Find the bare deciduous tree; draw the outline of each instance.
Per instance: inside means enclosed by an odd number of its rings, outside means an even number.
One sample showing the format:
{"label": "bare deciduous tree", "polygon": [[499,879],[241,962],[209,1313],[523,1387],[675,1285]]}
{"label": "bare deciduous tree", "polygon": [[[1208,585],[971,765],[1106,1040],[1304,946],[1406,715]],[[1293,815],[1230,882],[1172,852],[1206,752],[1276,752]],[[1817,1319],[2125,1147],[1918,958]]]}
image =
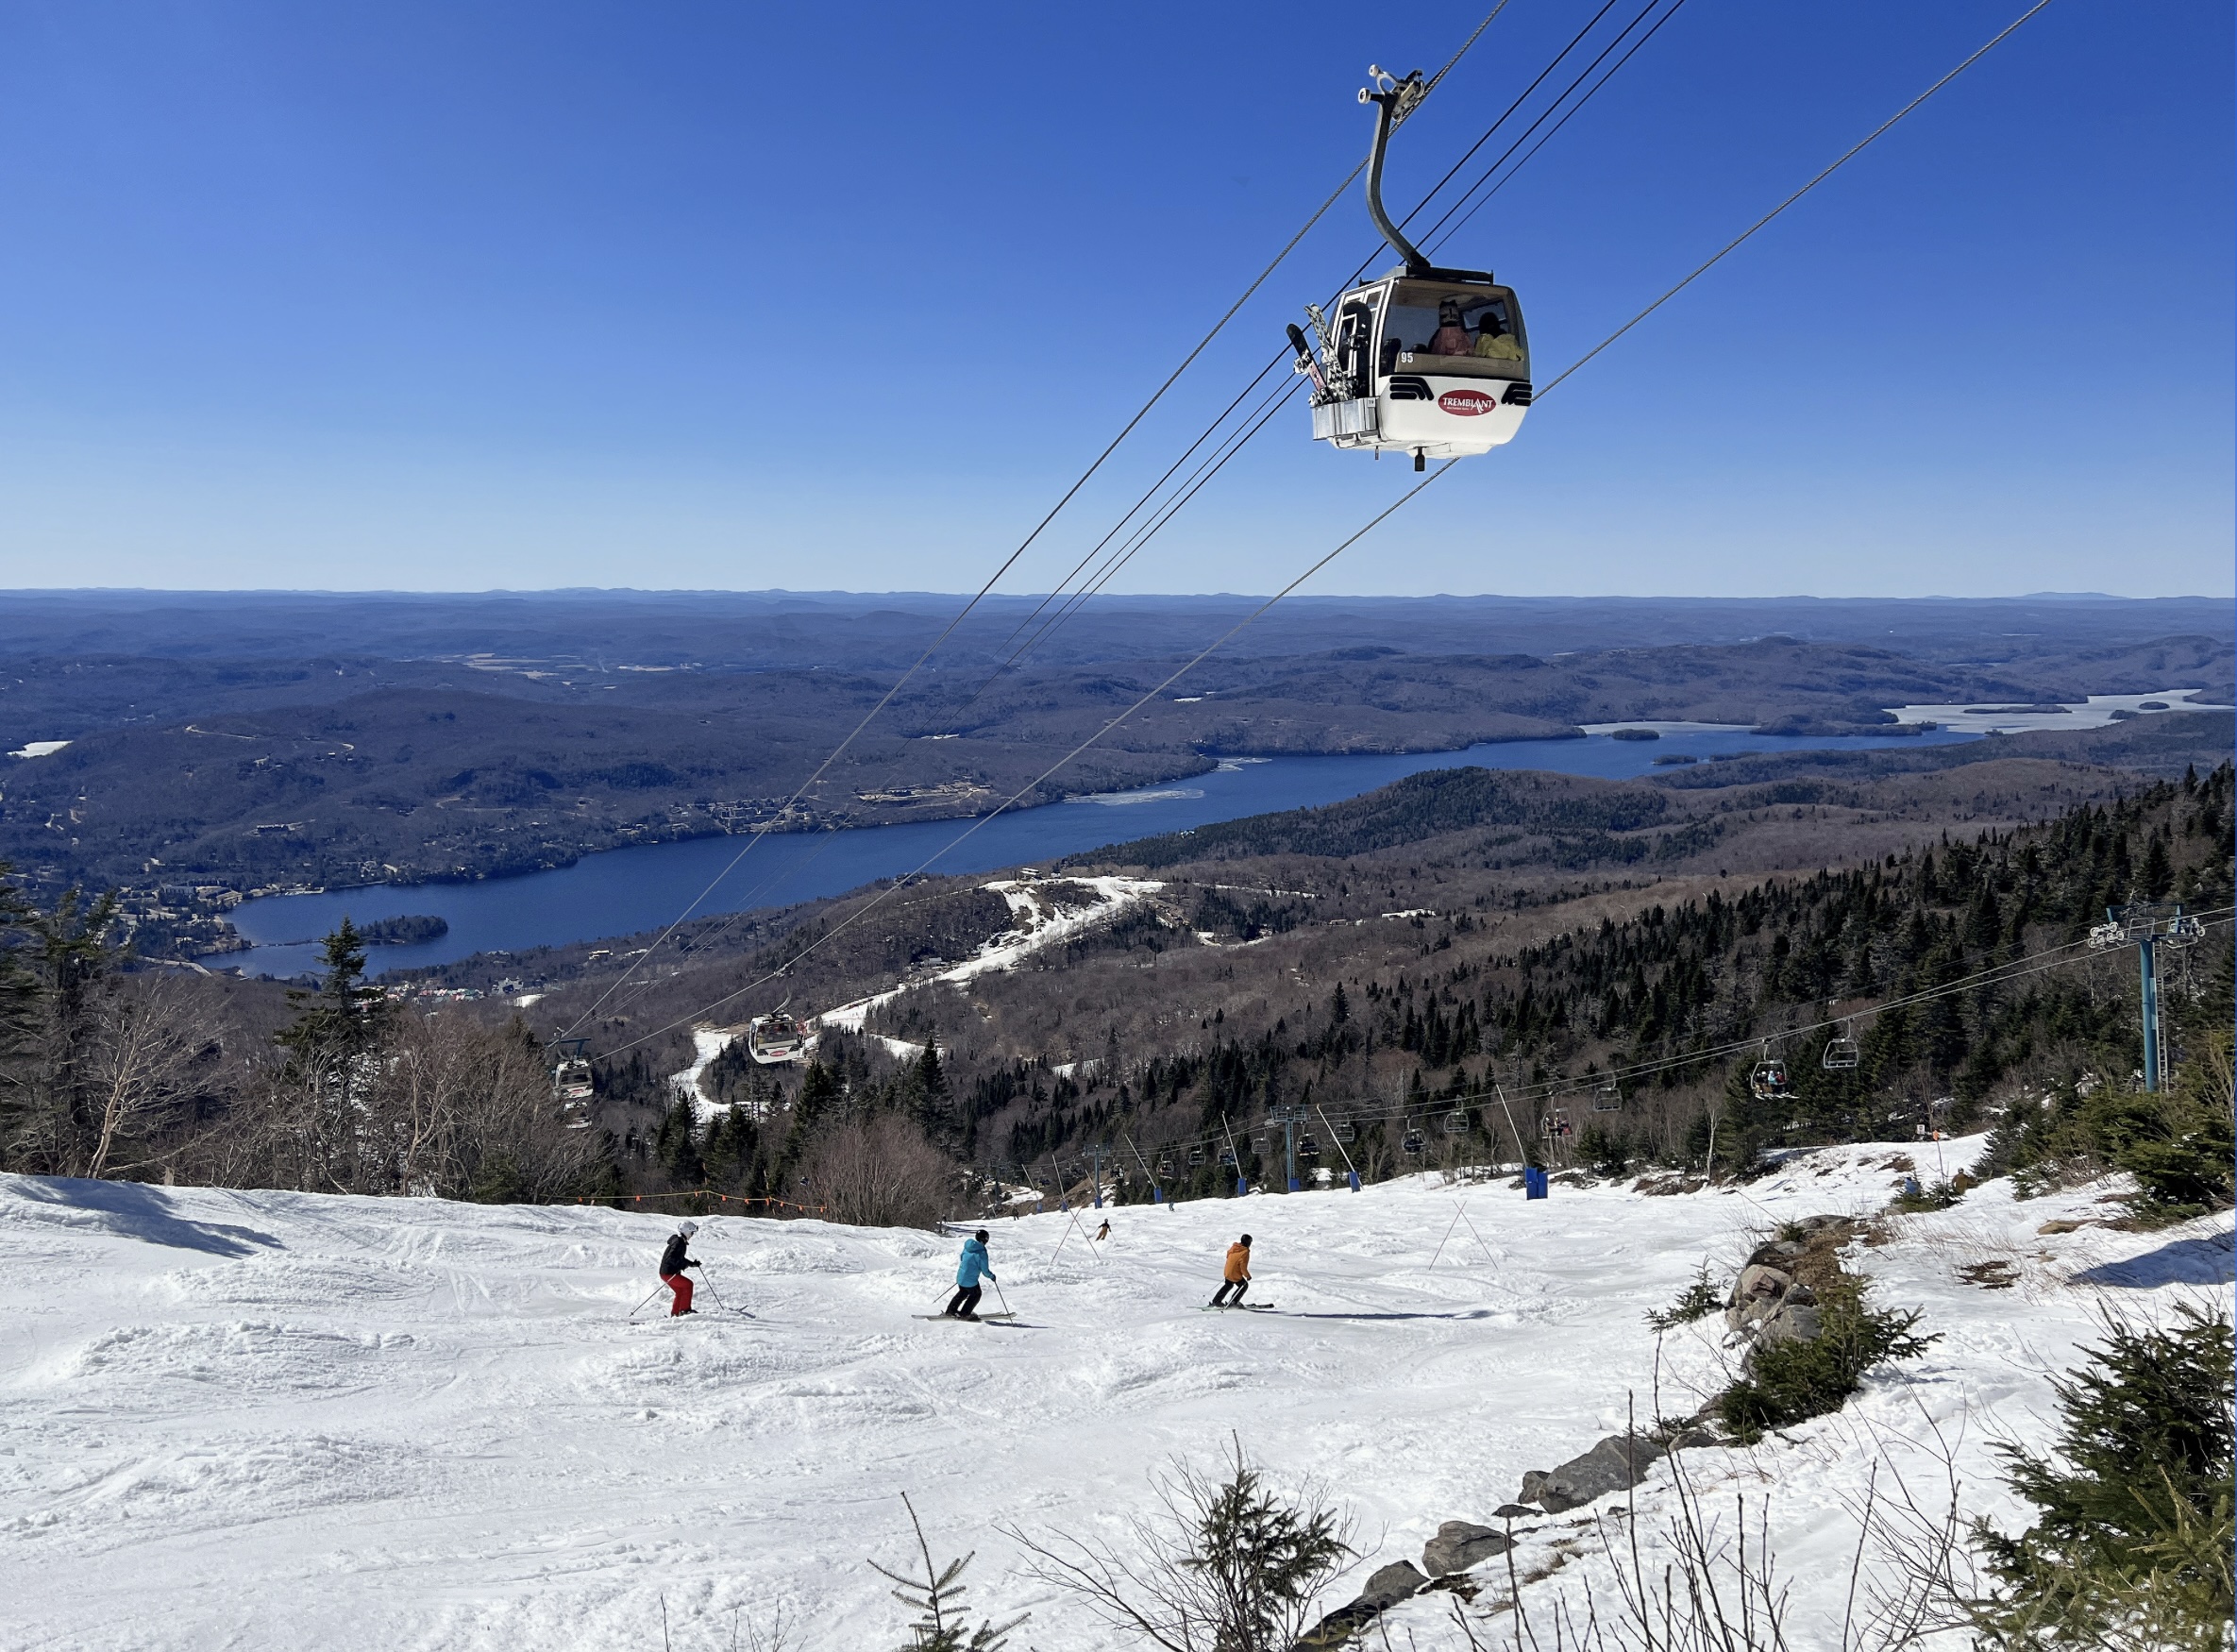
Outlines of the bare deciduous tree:
{"label": "bare deciduous tree", "polygon": [[812,1199],[834,1220],[858,1224],[929,1227],[959,1209],[963,1191],[958,1167],[933,1145],[917,1123],[897,1114],[884,1113],[863,1120],[846,1120],[826,1130],[809,1147],[804,1172]]}
{"label": "bare deciduous tree", "polygon": [[206,1009],[174,976],[143,974],[110,981],[93,1005],[93,1029],[84,1061],[84,1090],[91,1138],[90,1157],[76,1172],[94,1178],[140,1168],[136,1162],[118,1163],[118,1153],[142,1142],[153,1125],[164,1121],[193,1096],[195,1070],[214,1054],[216,1030]]}

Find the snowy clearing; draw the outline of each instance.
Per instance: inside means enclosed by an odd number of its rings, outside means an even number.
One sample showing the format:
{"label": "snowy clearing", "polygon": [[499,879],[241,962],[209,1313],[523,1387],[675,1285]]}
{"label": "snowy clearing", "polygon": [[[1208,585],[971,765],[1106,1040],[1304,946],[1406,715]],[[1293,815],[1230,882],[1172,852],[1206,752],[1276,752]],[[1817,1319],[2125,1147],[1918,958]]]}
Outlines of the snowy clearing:
{"label": "snowy clearing", "polygon": [[[591,1207],[517,1207],[0,1177],[0,1270],[9,1352],[0,1396],[0,1572],[13,1645],[51,1648],[659,1648],[663,1598],[679,1652],[728,1646],[731,1608],[786,1605],[818,1650],[899,1644],[902,1613],[864,1561],[907,1564],[906,1490],[942,1556],[976,1549],[976,1606],[1035,1614],[1013,1644],[1088,1652],[1119,1644],[1018,1574],[997,1520],[1106,1536],[1150,1502],[1145,1474],[1179,1452],[1204,1458],[1233,1431],[1273,1470],[1324,1475],[1359,1514],[1372,1566],[1412,1559],[1441,1520],[1488,1522],[1529,1468],[1549,1468],[1654,1408],[1657,1344],[1640,1316],[1674,1298],[1706,1255],[1726,1273],[1777,1219],[1878,1210],[1902,1178],[1898,1154],[1936,1176],[1931,1144],[1806,1154],[1748,1188],[1668,1197],[1559,1186],[1540,1204],[1494,1184],[1454,1190],[1422,1176],[1369,1189],[1115,1209],[1107,1245],[1072,1213],[995,1221],[991,1252],[1018,1325],[924,1323],[950,1278],[956,1241],[927,1233],[709,1218],[694,1245],[721,1298],[758,1316],[631,1323],[669,1222]],[[1713,1494],[1767,1492],[1798,1645],[1839,1619],[1870,1436],[1911,1473],[1931,1418],[1956,1441],[1969,1511],[2009,1516],[1987,1445],[1997,1435],[2041,1439],[2052,1406],[2045,1375],[2070,1365],[2100,1309],[2163,1316],[2178,1293],[2225,1292],[2231,1273],[2228,1217],[2155,1234],[2039,1228],[2105,1217],[2102,1187],[2015,1205],[2000,1181],[1851,1256],[1943,1340],[1848,1407],[1747,1453],[1697,1450],[1685,1460]],[[1674,1414],[1717,1384],[1722,1358],[1712,1320],[1663,1341],[1660,1409]],[[1203,1313],[1223,1245],[1245,1226],[1257,1237],[1255,1290],[1278,1314]],[[1441,1594],[1398,1608],[1391,1624],[1440,1647]],[[1640,1490],[1642,1529],[1654,1531],[1669,1490],[1664,1465]],[[1590,1533],[1586,1511],[1530,1524],[1548,1540]],[[1534,1600],[1590,1576],[1581,1559],[1530,1588]],[[1988,1260],[2018,1282],[1988,1290],[1962,1277]],[[1954,1171],[1978,1145],[1943,1144]]]}
{"label": "snowy clearing", "polygon": [[[986,941],[970,959],[909,985],[938,983],[961,984],[989,971],[1012,969],[1036,951],[1116,918],[1129,906],[1163,889],[1159,881],[1112,875],[1044,881],[1034,878],[995,880],[980,886],[1002,896],[1019,925]],[[860,1033],[868,1014],[910,988],[904,984],[821,1013],[818,1023]],[[1094,891],[1094,900],[1084,906],[1063,904],[1058,893],[1083,887]],[[894,1054],[919,1053],[922,1046],[893,1038],[879,1039]]]}

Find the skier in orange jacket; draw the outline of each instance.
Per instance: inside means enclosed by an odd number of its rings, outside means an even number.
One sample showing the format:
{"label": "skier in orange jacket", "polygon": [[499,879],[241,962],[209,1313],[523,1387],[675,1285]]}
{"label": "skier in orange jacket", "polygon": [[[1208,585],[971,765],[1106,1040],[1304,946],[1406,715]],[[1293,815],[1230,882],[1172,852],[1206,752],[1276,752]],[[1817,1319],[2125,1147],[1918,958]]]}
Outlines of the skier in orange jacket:
{"label": "skier in orange jacket", "polygon": [[[1241,1236],[1238,1242],[1229,1247],[1226,1253],[1222,1284],[1212,1300],[1210,1306],[1241,1306],[1251,1279],[1250,1265],[1252,1237],[1246,1233]],[[1233,1291],[1232,1303],[1228,1298]]]}

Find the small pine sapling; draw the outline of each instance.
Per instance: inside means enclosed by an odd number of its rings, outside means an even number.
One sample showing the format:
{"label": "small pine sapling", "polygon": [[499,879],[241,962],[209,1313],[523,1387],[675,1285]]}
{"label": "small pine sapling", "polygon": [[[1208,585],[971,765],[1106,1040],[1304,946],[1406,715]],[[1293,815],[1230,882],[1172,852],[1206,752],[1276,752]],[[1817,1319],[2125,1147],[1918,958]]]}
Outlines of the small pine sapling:
{"label": "small pine sapling", "polygon": [[901,1495],[923,1558],[922,1578],[898,1574],[871,1561],[872,1569],[898,1586],[893,1596],[922,1615],[910,1627],[912,1639],[896,1652],[1001,1652],[1010,1632],[1025,1621],[1025,1614],[999,1627],[984,1619],[975,1629],[967,1630],[960,1602],[965,1588],[960,1579],[973,1558],[970,1553],[950,1561],[943,1568],[935,1566],[918,1517],[905,1493]]}
{"label": "small pine sapling", "polygon": [[1708,1266],[1705,1260],[1694,1277],[1667,1309],[1648,1312],[1645,1320],[1652,1329],[1665,1332],[1707,1317],[1724,1307],[1724,1296],[1711,1282]]}

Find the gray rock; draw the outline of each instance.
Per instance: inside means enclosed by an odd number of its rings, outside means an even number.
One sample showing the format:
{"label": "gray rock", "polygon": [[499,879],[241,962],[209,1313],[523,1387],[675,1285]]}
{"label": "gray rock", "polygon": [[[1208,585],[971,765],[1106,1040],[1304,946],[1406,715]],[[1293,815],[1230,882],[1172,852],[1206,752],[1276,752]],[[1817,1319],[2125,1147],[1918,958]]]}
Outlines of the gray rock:
{"label": "gray rock", "polygon": [[1504,1504],[1494,1510],[1494,1517],[1505,1520],[1521,1519],[1536,1519],[1543,1512],[1537,1509],[1515,1503]]}
{"label": "gray rock", "polygon": [[1354,1638],[1367,1624],[1388,1608],[1412,1595],[1427,1584],[1428,1579],[1408,1562],[1399,1561],[1376,1570],[1369,1578],[1360,1597],[1329,1614],[1295,1643],[1291,1652],[1329,1652],[1354,1644]]}
{"label": "gray rock", "polygon": [[1370,1576],[1359,1598],[1359,1603],[1371,1604],[1379,1610],[1411,1596],[1425,1585],[1428,1579],[1408,1561],[1400,1560],[1379,1569]]}
{"label": "gray rock", "polygon": [[1761,1346],[1789,1341],[1813,1340],[1822,1331],[1822,1314],[1813,1302],[1791,1297],[1756,1325],[1754,1331],[1756,1345]]}
{"label": "gray rock", "polygon": [[1637,1485],[1644,1478],[1648,1467],[1667,1453],[1664,1445],[1640,1437],[1606,1437],[1587,1453],[1549,1472],[1534,1471],[1524,1474],[1522,1499],[1538,1503],[1547,1513],[1560,1513],[1582,1506],[1601,1496]]}
{"label": "gray rock", "polygon": [[1451,1521],[1441,1524],[1435,1537],[1424,1546],[1422,1567],[1432,1577],[1466,1571],[1482,1562],[1505,1553],[1510,1546],[1510,1539],[1499,1530],[1464,1522]]}
{"label": "gray rock", "polygon": [[1777,1309],[1796,1284],[1792,1275],[1765,1262],[1753,1262],[1742,1271],[1732,1290],[1724,1315],[1728,1327],[1735,1331],[1749,1331]]}

